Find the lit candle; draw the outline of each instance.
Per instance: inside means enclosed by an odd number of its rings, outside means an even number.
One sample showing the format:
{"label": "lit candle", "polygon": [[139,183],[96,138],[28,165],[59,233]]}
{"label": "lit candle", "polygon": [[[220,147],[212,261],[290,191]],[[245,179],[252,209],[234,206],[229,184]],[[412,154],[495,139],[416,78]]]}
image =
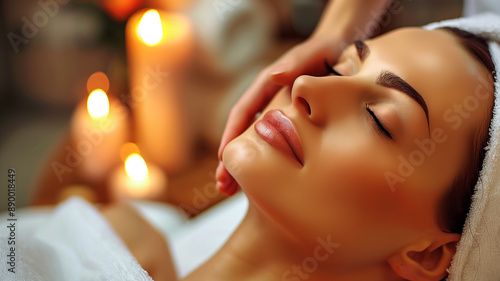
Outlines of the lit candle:
{"label": "lit candle", "polygon": [[82,176],[91,181],[96,182],[101,181],[115,166],[119,165],[119,150],[122,144],[126,142],[127,136],[127,112],[125,107],[116,99],[111,102],[103,89],[93,89],[89,95],[87,100],[80,102],[72,116],[70,132],[71,134],[71,143],[65,148],[68,154],[66,160],[70,166],[80,172]]}
{"label": "lit candle", "polygon": [[179,88],[177,81],[181,79],[184,67],[190,56],[193,42],[193,38],[190,25],[186,18],[181,15],[153,10],[143,11],[136,12],[127,23],[126,34],[130,88],[130,106],[134,113],[136,139],[142,150],[142,154],[148,161],[158,165],[167,172],[174,172],[183,168],[190,158],[191,146],[191,134],[186,101]]}
{"label": "lit candle", "polygon": [[129,63],[133,68],[159,65],[164,68],[170,69],[180,66],[187,61],[192,52],[194,39],[192,28],[187,18],[181,14],[171,13],[151,9],[149,10],[141,10],[132,15],[127,23],[126,30],[126,40]]}
{"label": "lit candle", "polygon": [[158,167],[151,164],[147,165],[143,158],[137,153],[131,153],[126,159],[124,165],[117,168],[111,175],[109,180],[109,184],[112,196],[115,200],[132,199],[157,199],[166,191],[167,179],[162,170]]}

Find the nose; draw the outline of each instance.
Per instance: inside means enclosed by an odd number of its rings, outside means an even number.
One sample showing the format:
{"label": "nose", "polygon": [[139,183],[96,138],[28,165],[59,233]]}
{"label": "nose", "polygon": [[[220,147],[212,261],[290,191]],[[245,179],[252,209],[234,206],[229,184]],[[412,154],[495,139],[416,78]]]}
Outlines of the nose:
{"label": "nose", "polygon": [[353,107],[358,96],[359,88],[353,80],[348,77],[337,77],[333,76],[321,77],[306,76],[304,75],[299,77],[294,81],[291,94],[293,106],[302,114],[308,117],[312,123],[318,126],[322,126],[331,119],[336,117],[340,117]]}

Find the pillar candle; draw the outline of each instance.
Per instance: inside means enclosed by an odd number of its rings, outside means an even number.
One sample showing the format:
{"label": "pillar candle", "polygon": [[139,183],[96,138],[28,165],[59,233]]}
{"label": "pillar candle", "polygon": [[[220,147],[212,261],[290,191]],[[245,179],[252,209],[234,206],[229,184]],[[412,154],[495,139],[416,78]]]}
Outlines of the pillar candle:
{"label": "pillar candle", "polygon": [[74,112],[71,120],[70,135],[70,144],[65,148],[72,157],[73,161],[72,168],[76,169],[85,179],[91,182],[96,182],[104,179],[115,166],[119,164],[120,158],[119,150],[122,144],[126,142],[128,135],[127,115],[126,110],[122,104],[118,101],[113,99],[111,107],[107,94],[101,89],[94,89],[86,100],[81,101]]}
{"label": "pillar candle", "polygon": [[189,59],[191,52],[193,40],[191,26],[184,16],[167,12],[152,10],[142,10],[133,15],[127,23],[126,32],[126,40],[130,88],[130,106],[133,112],[135,125],[135,137],[141,149],[141,153],[146,160],[159,166],[166,171],[174,172],[183,168],[190,158],[191,144],[191,136],[187,106],[178,83],[179,79],[182,75],[183,67]]}
{"label": "pillar candle", "polygon": [[136,153],[132,153],[127,158],[123,166],[117,167],[111,175],[109,180],[109,184],[113,200],[140,199],[147,199],[152,200],[159,199],[160,196],[165,193],[167,186],[167,179],[164,173],[160,168],[153,164],[148,165],[140,155]]}

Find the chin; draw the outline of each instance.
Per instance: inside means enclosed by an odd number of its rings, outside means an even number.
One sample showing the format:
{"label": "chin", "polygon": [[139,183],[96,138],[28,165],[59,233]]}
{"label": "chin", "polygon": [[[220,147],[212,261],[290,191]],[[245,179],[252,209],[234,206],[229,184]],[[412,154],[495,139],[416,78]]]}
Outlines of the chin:
{"label": "chin", "polygon": [[252,140],[246,137],[244,133],[233,140],[229,143],[224,150],[223,155],[223,163],[227,170],[240,185],[240,186],[244,186],[241,181],[245,182],[247,177],[253,173],[255,173],[255,162],[259,156],[260,152],[256,143]]}
{"label": "chin", "polygon": [[259,137],[252,124],[245,132],[230,142],[223,151],[223,163],[227,170],[244,190],[248,187],[257,188],[279,188],[280,185],[285,185],[291,174],[295,173],[297,169],[295,164]]}
{"label": "chin", "polygon": [[223,153],[223,163],[227,170],[233,177],[252,203],[254,203],[267,213],[273,217],[289,216],[288,210],[295,209],[297,200],[295,197],[300,190],[301,180],[298,176],[296,165],[280,153],[259,137],[251,125],[250,128],[227,145]]}

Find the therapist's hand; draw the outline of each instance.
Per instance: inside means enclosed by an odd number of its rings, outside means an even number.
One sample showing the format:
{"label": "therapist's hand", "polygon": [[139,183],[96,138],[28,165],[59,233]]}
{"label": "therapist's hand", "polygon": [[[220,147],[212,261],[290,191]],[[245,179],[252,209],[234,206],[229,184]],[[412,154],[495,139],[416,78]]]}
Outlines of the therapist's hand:
{"label": "therapist's hand", "polygon": [[230,112],[228,119],[222,138],[218,153],[219,163],[216,173],[217,186],[220,191],[228,195],[234,194],[238,189],[238,185],[234,179],[228,172],[222,163],[222,156],[224,149],[228,143],[247,129],[254,121],[255,115],[263,109],[275,95],[282,86],[291,86],[297,77],[301,75],[321,75],[326,73],[324,64],[325,60],[332,64],[336,61],[342,49],[345,45],[342,41],[329,35],[328,37],[316,36],[312,37],[291,49],[275,62],[260,72],[250,87],[233,107]]}

